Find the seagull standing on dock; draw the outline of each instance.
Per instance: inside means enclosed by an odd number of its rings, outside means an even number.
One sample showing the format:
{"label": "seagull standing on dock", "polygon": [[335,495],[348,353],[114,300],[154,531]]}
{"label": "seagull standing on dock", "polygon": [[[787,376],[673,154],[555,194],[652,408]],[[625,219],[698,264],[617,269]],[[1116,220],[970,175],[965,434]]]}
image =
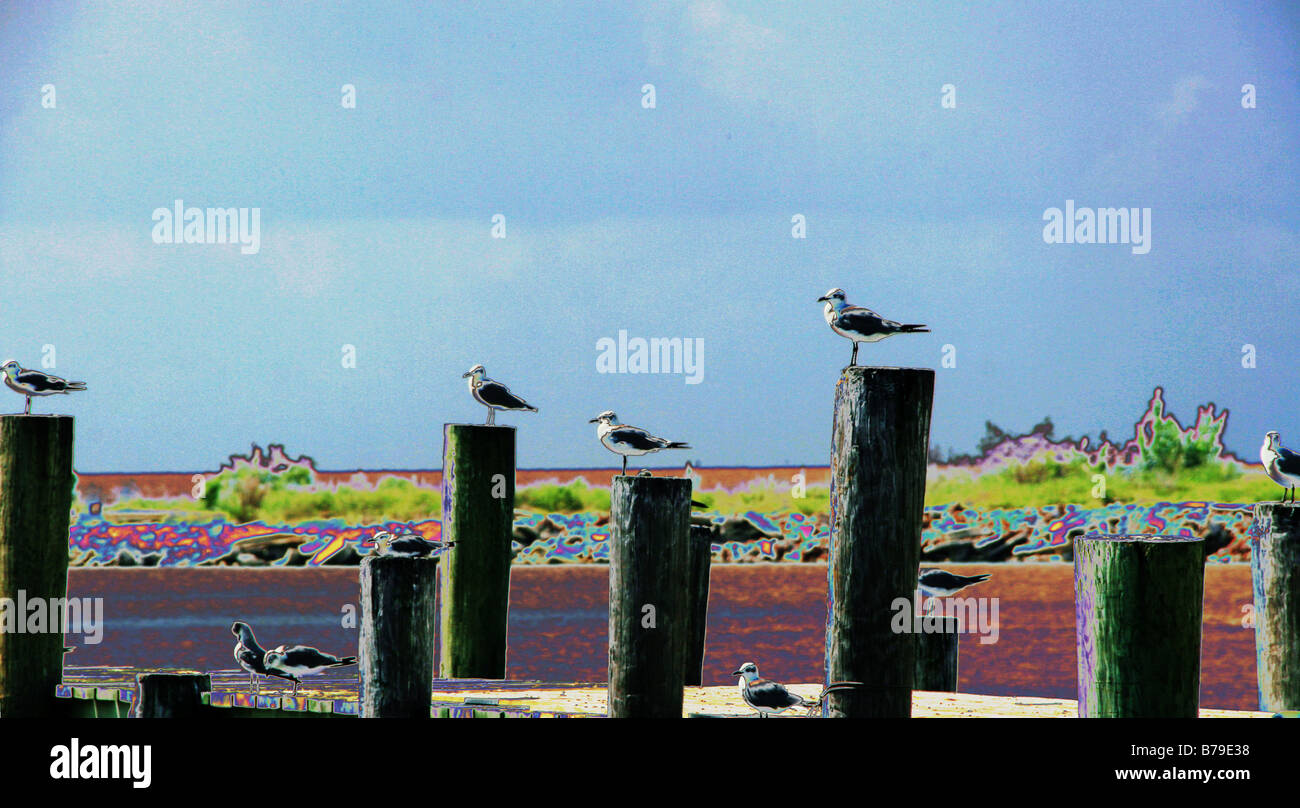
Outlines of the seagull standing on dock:
{"label": "seagull standing on dock", "polygon": [[1265,439],[1260,451],[1261,460],[1269,477],[1284,488],[1282,502],[1286,502],[1289,492],[1291,504],[1295,502],[1295,488],[1300,485],[1300,455],[1281,446],[1279,432],[1270,431],[1265,434]]}
{"label": "seagull standing on dock", "polygon": [[597,437],[605,448],[623,457],[622,474],[627,475],[627,457],[638,456],[666,449],[691,448],[686,442],[672,441],[655,436],[643,429],[621,423],[613,411],[605,411],[588,422],[597,424]]}
{"label": "seagull standing on dock", "polygon": [[866,308],[846,303],[844,290],[835,287],[817,300],[824,303],[824,318],[834,332],[853,341],[851,365],[856,365],[859,342],[877,342],[898,333],[929,333],[928,327],[922,324],[905,324],[886,319]]}
{"label": "seagull standing on dock", "polygon": [[313,675],[330,668],[357,664],[357,657],[353,656],[341,658],[320,651],[312,647],[298,645],[287,647],[282,645],[265,653],[264,664],[268,673],[292,680],[295,684],[292,695],[296,695],[301,676]]}
{"label": "seagull standing on dock", "polygon": [[918,578],[918,585],[924,596],[941,598],[951,596],[968,587],[984,582],[990,578],[990,574],[979,574],[971,576],[962,576],[940,569],[933,568],[920,571]]}
{"label": "seagull standing on dock", "polygon": [[289,677],[270,671],[264,665],[265,650],[259,645],[250,626],[246,623],[237,621],[233,623],[231,628],[232,632],[238,639],[234,648],[234,657],[238,665],[245,671],[250,673],[250,683],[249,692],[253,694],[258,675],[271,676],[288,679]]}
{"label": "seagull standing on dock", "polygon": [[73,391],[83,391],[87,388],[84,382],[71,381],[39,371],[24,369],[15,360],[8,360],[0,368],[6,385],[11,389],[26,396],[25,414],[31,414],[31,400],[33,396],[46,396],[58,394],[67,394]]}
{"label": "seagull standing on dock", "polygon": [[416,533],[406,533],[396,537],[392,532],[382,531],[372,537],[379,554],[407,557],[425,557],[436,555],[449,548],[454,546],[456,542],[445,542],[426,539]]}
{"label": "seagull standing on dock", "polygon": [[522,411],[537,412],[537,408],[533,407],[521,398],[513,394],[506,386],[486,377],[484,365],[477,364],[461,377],[469,379],[469,389],[474,398],[488,409],[487,425],[494,425],[495,410]]}
{"label": "seagull standing on dock", "polygon": [[815,700],[807,700],[776,682],[760,677],[755,663],[748,661],[730,675],[739,677],[739,687],[743,701],[758,712],[760,719],[792,708],[804,708],[811,712],[819,707],[827,694],[860,686],[861,683],[851,682],[834,683],[824,689]]}

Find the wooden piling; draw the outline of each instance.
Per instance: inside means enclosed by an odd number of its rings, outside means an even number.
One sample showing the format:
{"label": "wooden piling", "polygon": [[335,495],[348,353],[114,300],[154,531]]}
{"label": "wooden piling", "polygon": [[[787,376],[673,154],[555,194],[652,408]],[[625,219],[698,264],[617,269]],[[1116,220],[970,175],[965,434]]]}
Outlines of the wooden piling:
{"label": "wooden piling", "polygon": [[202,693],[212,691],[210,675],[196,673],[160,673],[138,674],[135,703],[132,712],[132,717],[145,718],[194,718],[203,715]]}
{"label": "wooden piling", "polygon": [[457,543],[445,557],[439,578],[440,641],[439,668],[441,678],[505,679],[506,651],[515,486],[515,428],[504,426],[449,424],[444,425],[443,504],[442,540]]}
{"label": "wooden piling", "polygon": [[1275,712],[1300,710],[1300,506],[1273,502],[1255,504],[1251,534],[1251,555],[1258,685],[1261,710]]}
{"label": "wooden piling", "polygon": [[911,603],[917,584],[934,373],[929,369],[851,366],[844,368],[836,389],[831,462],[831,544],[829,562],[829,596],[826,641],[826,683],[849,681],[863,683],[860,687],[828,695],[824,714],[833,717],[910,717],[915,658],[913,637],[893,630],[898,599]]}
{"label": "wooden piling", "polygon": [[[0,598],[6,599],[14,626],[0,626],[0,717],[39,717],[51,715],[54,709],[54,690],[61,680],[63,653],[70,517],[75,479],[72,468],[74,429],[74,417],[65,415],[0,415]],[[19,604],[44,602],[41,625],[32,623],[30,612]]]}
{"label": "wooden piling", "polygon": [[1074,540],[1074,559],[1078,672],[1078,710],[1080,717],[1198,717],[1204,563],[1203,540],[1184,536],[1091,534]]}
{"label": "wooden piling", "polygon": [[932,621],[938,624],[939,631],[931,632],[922,631],[915,634],[915,665],[914,690],[945,692],[957,692],[958,674],[958,654],[960,631],[960,619],[954,616],[922,617],[922,622]]}
{"label": "wooden piling", "polygon": [[362,617],[359,644],[359,715],[365,718],[401,717],[430,718],[430,698],[436,654],[435,623],[435,603],[439,558],[412,558],[393,556],[368,556],[361,561],[360,577]]}
{"label": "wooden piling", "polygon": [[689,686],[702,686],[707,626],[707,617],[712,553],[713,531],[707,526],[693,525],[689,527],[688,555],[686,567],[688,578],[688,613],[689,625],[684,685]]}
{"label": "wooden piling", "polygon": [[691,618],[688,562],[691,538],[689,529],[691,480],[671,477],[637,477],[619,475],[612,478],[610,523],[608,716],[681,718],[683,711],[683,692]]}

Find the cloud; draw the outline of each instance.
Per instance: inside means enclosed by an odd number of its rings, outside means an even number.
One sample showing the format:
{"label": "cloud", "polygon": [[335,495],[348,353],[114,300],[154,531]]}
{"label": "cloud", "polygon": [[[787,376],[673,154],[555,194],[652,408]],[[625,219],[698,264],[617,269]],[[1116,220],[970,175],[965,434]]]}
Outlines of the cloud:
{"label": "cloud", "polygon": [[1196,109],[1199,104],[1198,92],[1214,87],[1206,78],[1201,75],[1197,74],[1184,77],[1174,85],[1172,98],[1160,104],[1157,108],[1157,116],[1167,122],[1176,122],[1181,120],[1188,114]]}

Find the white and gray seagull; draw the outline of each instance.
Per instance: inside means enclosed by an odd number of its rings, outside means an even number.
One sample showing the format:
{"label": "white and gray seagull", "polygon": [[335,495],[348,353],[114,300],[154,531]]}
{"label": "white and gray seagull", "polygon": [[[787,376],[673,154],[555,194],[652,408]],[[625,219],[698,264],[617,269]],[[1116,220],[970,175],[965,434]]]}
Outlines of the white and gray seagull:
{"label": "white and gray seagull", "polygon": [[1284,488],[1282,502],[1286,502],[1288,492],[1291,498],[1290,502],[1295,503],[1295,488],[1300,485],[1300,455],[1280,445],[1280,434],[1276,431],[1270,431],[1265,434],[1265,439],[1260,451],[1261,460],[1269,477]]}
{"label": "white and gray seagull", "polygon": [[31,414],[31,400],[33,396],[46,396],[58,394],[67,394],[74,391],[83,391],[87,388],[84,382],[71,381],[39,371],[24,369],[15,360],[7,360],[0,368],[4,378],[4,383],[11,389],[26,396],[25,414]]}
{"label": "white and gray seagull", "polygon": [[504,385],[486,377],[484,365],[477,364],[461,377],[469,379],[469,389],[474,398],[488,409],[487,425],[493,425],[495,410],[522,411],[537,412],[537,408],[530,405],[520,397],[514,394]]}
{"label": "white and gray seagull", "polygon": [[922,570],[918,577],[918,585],[925,596],[942,598],[950,596],[968,587],[984,582],[990,578],[990,574],[978,574],[971,576],[958,575],[941,569],[933,568]]}
{"label": "white and gray seagull", "polygon": [[356,664],[358,657],[352,656],[341,658],[320,651],[313,647],[299,645],[291,646],[280,645],[276,648],[266,652],[264,658],[264,666],[267,674],[289,679],[294,682],[293,694],[295,696],[302,676],[317,674],[326,669]]}
{"label": "white and gray seagull", "polygon": [[895,334],[904,333],[929,333],[929,328],[922,324],[905,324],[886,319],[864,307],[851,305],[846,302],[844,289],[833,288],[817,300],[824,303],[824,318],[834,332],[853,341],[851,364],[855,366],[859,342],[877,342]]}
{"label": "white and gray seagull", "polygon": [[455,542],[445,542],[427,539],[415,533],[405,533],[399,536],[387,531],[382,531],[373,535],[372,540],[376,546],[378,554],[408,557],[426,557],[439,554],[444,550],[454,546]]}
{"label": "white and gray seagull", "polygon": [[856,688],[862,684],[857,682],[846,682],[834,683],[825,688],[815,700],[808,700],[788,690],[785,686],[771,680],[760,677],[755,663],[748,661],[730,675],[739,677],[739,687],[742,698],[747,705],[756,710],[761,718],[793,708],[804,708],[811,712],[821,706],[822,701],[829,693]]}
{"label": "white and gray seagull", "polygon": [[688,443],[657,437],[643,429],[634,426],[622,424],[615,413],[607,410],[588,422],[597,424],[597,436],[604,447],[623,457],[622,475],[627,475],[627,457],[638,456],[666,449],[691,449]]}
{"label": "white and gray seagull", "polygon": [[232,624],[232,632],[238,639],[233,650],[234,657],[238,665],[245,671],[250,673],[250,683],[249,692],[253,694],[258,675],[271,676],[287,679],[291,677],[267,669],[264,664],[264,660],[266,652],[257,641],[250,626],[242,621],[237,621]]}

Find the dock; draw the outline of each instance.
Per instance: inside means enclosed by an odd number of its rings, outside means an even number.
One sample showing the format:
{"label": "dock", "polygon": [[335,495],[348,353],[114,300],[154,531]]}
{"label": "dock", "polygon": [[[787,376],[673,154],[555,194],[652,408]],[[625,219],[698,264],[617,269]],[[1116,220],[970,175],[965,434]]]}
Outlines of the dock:
{"label": "dock", "polygon": [[[429,715],[436,718],[602,718],[607,716],[607,687],[603,684],[470,679],[466,680],[433,680]],[[253,695],[247,692],[248,674],[237,670],[210,671],[213,691],[203,694],[204,711],[211,717],[358,717],[358,689],[355,677],[321,675],[295,698],[274,687]],[[913,691],[912,716],[916,718],[1077,718],[1078,706],[1076,700],[1025,696],[996,696],[946,692]],[[126,718],[135,699],[136,675],[150,671],[121,667],[68,668],[55,694],[67,717]],[[684,688],[683,717],[710,718],[757,717],[740,699],[735,685]],[[1270,718],[1276,714],[1268,712],[1202,708],[1201,718]],[[791,684],[790,688],[808,699],[816,698],[822,687],[820,683]],[[777,718],[807,717],[802,713],[790,712]]]}

